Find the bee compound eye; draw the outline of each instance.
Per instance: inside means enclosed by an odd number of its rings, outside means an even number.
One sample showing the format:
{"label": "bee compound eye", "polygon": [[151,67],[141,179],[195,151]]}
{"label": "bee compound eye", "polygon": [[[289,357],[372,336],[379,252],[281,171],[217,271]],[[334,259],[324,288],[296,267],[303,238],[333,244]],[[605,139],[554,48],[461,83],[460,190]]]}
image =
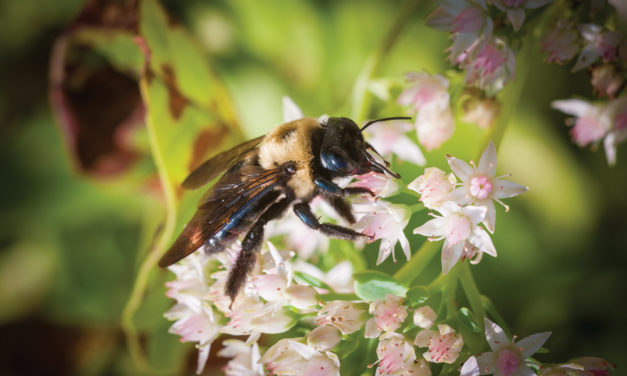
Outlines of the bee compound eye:
{"label": "bee compound eye", "polygon": [[332,147],[321,155],[321,160],[323,165],[326,169],[343,173],[347,174],[351,172],[355,169],[355,165],[349,157],[341,148],[336,146],[332,146]]}
{"label": "bee compound eye", "polygon": [[287,173],[292,174],[294,174],[296,171],[296,166],[293,164],[288,164],[286,167],[286,169]]}

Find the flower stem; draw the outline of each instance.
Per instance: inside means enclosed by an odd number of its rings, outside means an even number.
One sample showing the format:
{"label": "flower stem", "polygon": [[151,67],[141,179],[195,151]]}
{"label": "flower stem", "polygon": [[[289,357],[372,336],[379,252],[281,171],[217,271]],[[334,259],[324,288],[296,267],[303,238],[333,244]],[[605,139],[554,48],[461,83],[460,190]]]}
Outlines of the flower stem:
{"label": "flower stem", "polygon": [[[485,317],[485,311],[482,302],[481,298],[482,298],[474,279],[468,262],[461,262],[459,275],[459,279],[464,291],[466,296],[470,303],[471,308],[476,315],[481,318]],[[479,324],[482,325],[483,321]]]}
{"label": "flower stem", "polygon": [[[121,324],[132,359],[140,370],[147,370],[148,366],[147,361],[141,347],[138,332],[132,319],[140,306],[146,291],[150,274],[154,268],[173,235],[175,230],[177,210],[175,191],[165,164],[164,156],[155,133],[154,124],[149,112],[146,118],[147,131],[152,154],[157,168],[162,189],[164,194],[166,214],[163,228],[153,246],[140,266],[133,288],[122,313]],[[140,88],[146,103],[148,102],[149,91],[146,85],[146,80],[141,80]]]}
{"label": "flower stem", "polygon": [[425,241],[420,248],[405,265],[394,274],[395,279],[402,283],[409,284],[422,273],[436,254],[440,247],[440,243],[438,242]]}
{"label": "flower stem", "polygon": [[368,86],[372,78],[376,75],[380,68],[382,63],[383,57],[389,53],[397,41],[402,31],[413,14],[413,11],[420,1],[414,0],[407,0],[399,12],[398,16],[377,50],[368,58],[361,71],[355,83],[352,96],[351,118],[358,124],[364,121],[368,115],[367,112],[370,107],[371,97],[367,92]]}

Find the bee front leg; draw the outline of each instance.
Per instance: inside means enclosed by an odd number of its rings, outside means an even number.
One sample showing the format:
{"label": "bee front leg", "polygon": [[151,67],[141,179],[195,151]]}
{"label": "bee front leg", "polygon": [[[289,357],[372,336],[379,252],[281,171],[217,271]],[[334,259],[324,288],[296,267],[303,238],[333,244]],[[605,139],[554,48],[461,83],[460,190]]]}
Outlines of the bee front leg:
{"label": "bee front leg", "polygon": [[372,237],[368,235],[354,231],[354,230],[338,225],[327,223],[320,223],[318,219],[311,210],[308,203],[299,203],[294,205],[293,209],[296,215],[309,227],[315,230],[317,230],[333,238],[351,240],[355,240],[361,237],[372,239]]}
{"label": "bee front leg", "polygon": [[286,197],[273,204],[263,213],[247,233],[242,242],[241,250],[228,275],[224,293],[231,298],[231,305],[246,281],[246,277],[251,273],[256,261],[256,253],[262,244],[264,236],[264,227],[266,223],[282,215],[292,201],[292,198]]}
{"label": "bee front leg", "polygon": [[314,183],[320,190],[324,195],[331,196],[336,196],[345,197],[349,195],[360,194],[368,194],[372,196],[372,197],[376,197],[376,194],[367,188],[361,187],[352,187],[342,188],[333,182],[322,177],[318,177],[314,179]]}

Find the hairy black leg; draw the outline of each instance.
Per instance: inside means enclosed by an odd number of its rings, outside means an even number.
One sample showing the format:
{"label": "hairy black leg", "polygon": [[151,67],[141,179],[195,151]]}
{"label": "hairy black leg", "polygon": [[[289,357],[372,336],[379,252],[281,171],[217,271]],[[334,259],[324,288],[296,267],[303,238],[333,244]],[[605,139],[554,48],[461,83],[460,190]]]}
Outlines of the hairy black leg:
{"label": "hairy black leg", "polygon": [[290,197],[285,197],[272,205],[266,210],[254,224],[243,239],[241,250],[234,264],[229,273],[225,288],[225,294],[231,298],[231,304],[243,286],[249,273],[252,271],[256,261],[256,253],[263,241],[264,235],[264,227],[266,223],[280,216],[286,210],[293,199]]}
{"label": "hairy black leg", "polygon": [[299,203],[294,205],[294,211],[299,218],[308,226],[313,229],[317,230],[331,237],[339,239],[355,240],[361,237],[371,238],[369,235],[363,234],[342,226],[326,223],[320,223],[317,217],[313,213],[307,203]]}
{"label": "hairy black leg", "polygon": [[367,188],[361,187],[352,187],[342,188],[333,182],[322,177],[318,177],[314,179],[314,183],[318,188],[321,193],[326,196],[334,196],[345,197],[349,195],[360,194],[368,194],[372,196],[372,197],[376,197],[376,194]]}
{"label": "hairy black leg", "polygon": [[325,197],[325,198],[340,216],[344,219],[351,224],[354,224],[356,221],[352,212],[351,207],[343,198],[334,196],[335,197]]}

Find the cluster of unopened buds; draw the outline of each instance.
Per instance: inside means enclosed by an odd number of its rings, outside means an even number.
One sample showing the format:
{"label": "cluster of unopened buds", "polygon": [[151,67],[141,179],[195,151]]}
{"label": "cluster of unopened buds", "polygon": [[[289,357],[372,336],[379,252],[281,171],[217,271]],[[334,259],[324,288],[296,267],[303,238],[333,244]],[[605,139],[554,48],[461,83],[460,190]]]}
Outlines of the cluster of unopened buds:
{"label": "cluster of unopened buds", "polygon": [[[546,62],[550,63],[565,64],[577,56],[572,72],[588,70],[592,89],[601,100],[573,99],[553,101],[552,107],[575,117],[566,123],[573,127],[571,133],[574,142],[579,146],[596,145],[602,141],[609,165],[616,163],[616,146],[627,139],[627,95],[624,91],[627,60],[627,35],[619,25],[627,23],[627,8],[622,0],[611,0],[607,2],[555,2],[551,0],[478,0],[440,0],[439,7],[427,17],[427,24],[437,29],[450,32],[454,44],[448,49],[450,62],[465,71],[466,85],[481,88],[490,98],[515,77],[516,67],[515,55],[510,46],[515,39],[525,45],[538,41],[521,39],[521,35],[533,35],[533,31],[519,34],[529,10],[550,5],[560,9],[547,9],[546,13],[553,14],[552,18],[543,21],[548,25],[542,28],[543,33],[537,47],[547,53]],[[473,120],[477,110],[485,112],[483,118],[498,110],[498,105],[488,98],[474,96],[467,110],[469,121],[481,124],[482,120]],[[599,21],[599,15],[605,15],[603,21]]]}

